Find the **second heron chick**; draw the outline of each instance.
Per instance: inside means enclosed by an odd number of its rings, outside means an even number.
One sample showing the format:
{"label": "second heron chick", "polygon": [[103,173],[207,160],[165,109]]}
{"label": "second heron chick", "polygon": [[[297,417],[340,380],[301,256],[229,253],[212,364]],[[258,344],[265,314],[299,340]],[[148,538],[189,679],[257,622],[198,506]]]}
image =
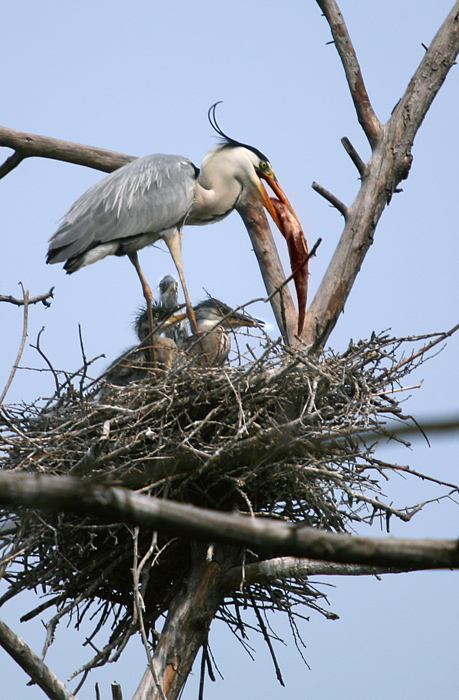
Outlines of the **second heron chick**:
{"label": "second heron chick", "polygon": [[179,355],[179,350],[175,342],[171,338],[159,336],[160,334],[183,320],[186,314],[172,315],[156,304],[153,308],[153,316],[154,330],[152,335],[150,331],[148,313],[146,309],[141,312],[136,319],[135,329],[141,343],[139,347],[134,347],[124,353],[111,364],[105,375],[105,380],[110,384],[123,386],[142,379],[146,377],[149,369],[160,370],[168,370]]}
{"label": "second heron chick", "polygon": [[226,304],[213,297],[210,297],[193,307],[200,336],[198,338],[194,335],[190,336],[184,340],[182,347],[185,352],[193,358],[194,363],[201,367],[212,367],[221,366],[227,363],[231,346],[231,339],[228,330],[234,330],[241,327],[258,327],[264,325],[263,321],[256,319],[249,315],[235,311]]}
{"label": "second heron chick", "polygon": [[[171,275],[165,275],[159,283],[159,304],[165,312],[171,313],[176,311],[179,307],[178,296],[178,281]],[[166,328],[164,334],[167,338],[171,338],[177,344],[178,348],[182,348],[185,340],[189,335],[185,318],[183,321],[178,322],[173,325]]]}

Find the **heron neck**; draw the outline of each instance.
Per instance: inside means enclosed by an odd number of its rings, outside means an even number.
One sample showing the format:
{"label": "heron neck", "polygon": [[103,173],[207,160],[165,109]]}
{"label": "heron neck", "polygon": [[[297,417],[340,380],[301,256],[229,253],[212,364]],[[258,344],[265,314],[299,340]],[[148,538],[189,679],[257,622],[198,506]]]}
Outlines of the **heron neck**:
{"label": "heron neck", "polygon": [[227,216],[235,207],[242,192],[243,186],[237,179],[226,172],[221,172],[215,162],[211,162],[207,164],[204,163],[196,186],[195,199],[187,224],[204,224],[219,220]]}

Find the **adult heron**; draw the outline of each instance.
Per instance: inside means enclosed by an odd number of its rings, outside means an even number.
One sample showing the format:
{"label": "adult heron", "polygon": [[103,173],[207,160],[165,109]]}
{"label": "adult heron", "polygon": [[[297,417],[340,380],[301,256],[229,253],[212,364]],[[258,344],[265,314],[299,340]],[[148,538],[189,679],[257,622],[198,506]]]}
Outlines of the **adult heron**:
{"label": "adult heron", "polygon": [[278,197],[297,218],[276,178],[268,158],[258,149],[230,138],[219,127],[215,114],[217,103],[208,110],[209,122],[223,141],[207,153],[199,170],[189,159],[180,156],[157,154],[138,158],[109,174],[90,188],[75,202],[50,240],[47,257],[47,263],[65,262],[64,269],[70,274],[109,255],[127,255],[134,266],[140,279],[149,314],[150,330],[153,331],[152,293],[138,261],[138,250],[161,239],[165,241],[173,258],[183,288],[188,314],[194,333],[199,333],[184,278],[181,254],[181,229],[185,224],[194,225],[209,224],[221,220],[234,210],[245,189],[254,192],[262,202],[283,234],[283,225],[263,185],[264,179]]}

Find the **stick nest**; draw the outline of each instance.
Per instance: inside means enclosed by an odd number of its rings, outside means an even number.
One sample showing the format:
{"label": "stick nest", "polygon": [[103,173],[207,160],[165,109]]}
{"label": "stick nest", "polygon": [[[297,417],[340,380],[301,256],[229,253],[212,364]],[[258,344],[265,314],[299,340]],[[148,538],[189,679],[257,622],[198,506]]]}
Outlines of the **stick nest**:
{"label": "stick nest", "polygon": [[[6,412],[0,446],[6,454],[4,469],[47,474],[70,474],[98,482],[122,485],[152,495],[225,511],[237,510],[339,532],[351,531],[353,523],[374,521],[376,515],[385,521],[394,515],[409,520],[410,510],[397,511],[384,502],[377,477],[388,467],[373,455],[377,440],[386,434],[386,418],[406,419],[391,393],[424,357],[420,351],[400,360],[400,346],[421,338],[398,340],[382,335],[351,345],[344,354],[327,353],[314,358],[269,341],[260,358],[247,365],[206,370],[180,368],[160,375],[152,372],[142,381],[123,387],[108,386],[82,391],[83,376],[46,406],[10,406]],[[17,534],[3,547],[11,565],[5,576],[10,585],[1,603],[26,589],[42,588],[46,595],[43,603],[23,617],[28,619],[54,606],[58,611],[47,625],[50,639],[61,616],[71,615],[77,628],[90,609],[94,627],[91,639],[109,619],[112,635],[86,668],[117,659],[130,635],[137,630],[133,601],[133,567],[149,551],[148,565],[140,578],[145,605],[144,622],[153,637],[156,620],[167,611],[170,602],[186,576],[193,545],[185,538],[170,538],[167,533],[137,532],[126,526],[73,515],[18,511],[8,514],[18,525]],[[242,587],[226,596],[219,615],[234,629],[241,630],[240,602],[249,607],[282,609],[292,616],[292,608],[300,602],[323,611],[319,600],[325,596],[303,580],[291,579]],[[245,564],[259,561],[253,553],[240,551],[238,561]]]}

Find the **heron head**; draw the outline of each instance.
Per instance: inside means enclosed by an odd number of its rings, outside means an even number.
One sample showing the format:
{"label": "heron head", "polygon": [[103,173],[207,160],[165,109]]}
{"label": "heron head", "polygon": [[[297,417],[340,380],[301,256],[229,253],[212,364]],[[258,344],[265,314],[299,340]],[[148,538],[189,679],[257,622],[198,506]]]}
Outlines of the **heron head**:
{"label": "heron head", "polygon": [[[153,314],[154,335],[158,335],[182,321],[186,318],[186,313],[173,313],[170,311],[157,304],[153,304],[152,308]],[[143,308],[138,315],[134,325],[136,333],[140,341],[144,341],[150,334],[149,318],[147,308]]]}
{"label": "heron head", "polygon": [[215,298],[209,297],[194,307],[199,330],[204,330],[204,326],[216,325],[228,329],[235,329],[241,327],[258,327],[264,325],[264,322],[253,317],[246,313],[241,313],[232,309],[231,307]]}
{"label": "heron head", "polygon": [[159,283],[160,301],[160,305],[167,310],[172,310],[178,306],[178,281],[171,275],[165,275]]}
{"label": "heron head", "polygon": [[165,293],[176,292],[178,291],[178,283],[176,279],[171,275],[165,275],[159,283],[159,287],[161,294]]}
{"label": "heron head", "polygon": [[[273,191],[276,197],[284,204],[299,223],[298,218],[278,181],[271,163],[264,153],[257,148],[233,139],[223,132],[216,119],[216,108],[220,102],[216,102],[208,111],[208,118],[212,127],[221,138],[221,144],[216,148],[228,152],[228,157],[240,163],[240,175],[243,185],[252,185],[252,189],[256,190],[264,206],[283,235],[287,238],[283,223],[263,184],[264,180]],[[243,181],[244,174],[247,178],[248,182]]]}

